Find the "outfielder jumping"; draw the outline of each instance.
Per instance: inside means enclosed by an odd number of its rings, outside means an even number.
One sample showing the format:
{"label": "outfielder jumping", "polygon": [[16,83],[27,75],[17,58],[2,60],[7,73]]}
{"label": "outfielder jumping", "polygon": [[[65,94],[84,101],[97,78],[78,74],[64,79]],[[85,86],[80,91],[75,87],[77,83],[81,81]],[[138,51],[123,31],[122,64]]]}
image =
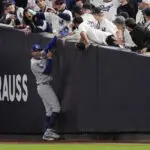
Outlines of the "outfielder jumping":
{"label": "outfielder jumping", "polygon": [[41,98],[45,108],[46,116],[46,130],[42,138],[45,140],[51,141],[52,140],[59,139],[60,137],[56,132],[55,134],[54,128],[58,115],[60,111],[60,105],[57,97],[52,88],[50,84],[50,81],[52,81],[52,74],[51,76],[52,70],[52,48],[57,39],[57,38],[55,35],[54,37],[43,50],[40,45],[36,44],[32,46],[31,53],[32,56],[31,61],[31,69],[36,78],[37,88],[38,93]]}

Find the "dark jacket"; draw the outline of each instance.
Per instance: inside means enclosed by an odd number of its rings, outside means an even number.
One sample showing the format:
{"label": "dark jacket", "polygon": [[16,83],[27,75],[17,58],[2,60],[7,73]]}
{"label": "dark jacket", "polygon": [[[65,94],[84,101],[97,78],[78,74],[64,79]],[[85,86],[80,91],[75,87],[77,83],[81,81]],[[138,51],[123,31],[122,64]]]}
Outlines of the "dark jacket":
{"label": "dark jacket", "polygon": [[118,16],[121,12],[127,12],[130,18],[136,18],[136,15],[137,11],[132,3],[128,3],[125,5],[121,5],[117,8],[117,12]]}
{"label": "dark jacket", "polygon": [[[32,32],[34,33],[43,32],[47,32],[52,33],[52,26],[46,22],[44,13],[38,12],[37,12],[35,16],[34,15],[32,21],[28,20],[24,17],[24,20],[25,24],[30,26]],[[46,28],[43,28],[45,23],[46,23]]]}
{"label": "dark jacket", "polygon": [[76,0],[66,0],[67,9],[72,10],[73,6],[76,4]]}
{"label": "dark jacket", "polygon": [[135,14],[137,14],[138,10],[138,4],[137,0],[129,0],[128,3],[132,5],[134,8]]}
{"label": "dark jacket", "polygon": [[133,29],[130,33],[131,36],[133,41],[137,46],[137,48],[133,48],[132,50],[134,51],[136,50],[140,50],[147,47],[149,52],[150,50],[150,31],[142,26],[138,25],[137,26],[133,28]]}

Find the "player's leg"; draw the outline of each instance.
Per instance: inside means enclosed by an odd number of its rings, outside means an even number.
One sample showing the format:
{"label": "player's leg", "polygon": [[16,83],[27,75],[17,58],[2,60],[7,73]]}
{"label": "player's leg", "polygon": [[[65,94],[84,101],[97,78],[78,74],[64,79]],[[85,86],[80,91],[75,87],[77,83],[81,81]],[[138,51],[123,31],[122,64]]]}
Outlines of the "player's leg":
{"label": "player's leg", "polygon": [[55,140],[51,135],[50,137],[49,128],[50,117],[52,114],[51,108],[47,102],[47,100],[45,98],[45,90],[44,92],[45,89],[44,84],[43,86],[42,84],[38,86],[37,89],[38,93],[41,98],[44,105],[45,111],[46,117],[45,115],[45,120],[44,127],[45,131],[42,138],[43,140],[47,140],[50,141]]}
{"label": "player's leg", "polygon": [[38,92],[40,96],[41,97],[45,107],[46,115],[46,124],[47,124],[46,128],[47,128],[43,136],[43,139],[48,140],[50,139],[51,141],[51,137],[55,139],[58,139],[60,136],[53,131],[55,130],[53,130],[60,111],[60,106],[57,98],[55,94],[50,86],[50,85],[46,84],[48,85],[42,85],[38,88]]}
{"label": "player's leg", "polygon": [[50,131],[52,135],[50,135],[56,139],[60,138],[61,137],[57,134],[56,134],[54,129],[56,125],[57,119],[58,121],[58,117],[60,110],[60,105],[57,97],[55,93],[50,85],[46,85],[45,88],[46,88],[45,90],[46,94],[45,92],[45,99],[47,104],[48,102],[48,106],[51,107],[51,117],[49,114],[50,118],[49,116],[49,122],[48,131],[49,129],[52,131]]}

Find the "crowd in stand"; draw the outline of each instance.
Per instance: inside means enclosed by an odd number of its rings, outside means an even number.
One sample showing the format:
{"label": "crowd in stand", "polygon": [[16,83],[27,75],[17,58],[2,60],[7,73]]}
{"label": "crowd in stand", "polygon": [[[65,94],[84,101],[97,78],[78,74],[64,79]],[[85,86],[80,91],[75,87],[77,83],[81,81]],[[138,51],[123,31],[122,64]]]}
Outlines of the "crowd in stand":
{"label": "crowd in stand", "polygon": [[68,40],[77,40],[79,41],[78,45],[81,50],[84,46],[85,49],[92,43],[119,47],[122,48],[127,48],[139,53],[144,53],[150,51],[150,0],[27,0],[2,0],[0,3],[1,8],[0,17],[1,15],[0,23],[11,25],[13,27],[22,30],[27,33],[34,32],[32,33],[46,32],[56,34],[60,34],[63,39]]}

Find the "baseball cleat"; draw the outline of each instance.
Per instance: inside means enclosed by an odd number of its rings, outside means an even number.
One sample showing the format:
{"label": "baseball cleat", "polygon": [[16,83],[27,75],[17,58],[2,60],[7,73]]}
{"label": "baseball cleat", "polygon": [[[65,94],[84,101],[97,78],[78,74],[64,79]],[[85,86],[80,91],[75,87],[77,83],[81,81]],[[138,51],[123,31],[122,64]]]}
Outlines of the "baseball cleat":
{"label": "baseball cleat", "polygon": [[44,134],[43,137],[44,140],[48,140],[51,141],[57,139],[61,138],[59,137],[61,136],[57,134],[53,131],[55,130],[49,129],[47,129]]}

